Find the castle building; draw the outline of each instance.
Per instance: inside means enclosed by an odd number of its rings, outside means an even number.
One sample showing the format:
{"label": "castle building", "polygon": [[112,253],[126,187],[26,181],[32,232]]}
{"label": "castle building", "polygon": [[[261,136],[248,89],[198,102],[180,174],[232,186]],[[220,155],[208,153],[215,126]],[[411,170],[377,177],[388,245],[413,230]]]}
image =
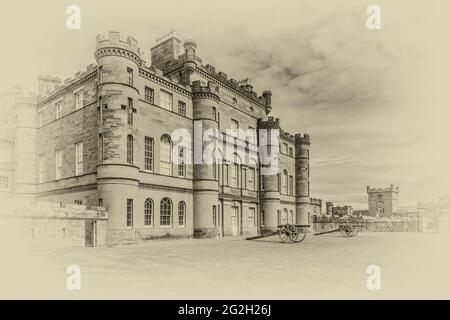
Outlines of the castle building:
{"label": "castle building", "polygon": [[369,186],[367,186],[368,201],[368,212],[369,216],[385,217],[389,217],[393,216],[397,212],[398,206],[398,202],[399,186],[395,187],[394,185],[390,185],[389,187],[385,188],[372,188]]}
{"label": "castle building", "polygon": [[314,216],[318,217],[323,215],[322,212],[322,201],[321,199],[311,198],[310,201],[310,211],[312,216]]}
{"label": "castle building", "polygon": [[[254,235],[283,223],[308,224],[310,217],[309,154],[310,138],[307,134],[290,134],[282,130],[280,120],[271,116],[271,91],[264,91],[260,97],[247,81],[239,82],[203,62],[197,54],[197,45],[193,40],[180,41],[173,33],[163,37],[151,50],[151,66],[144,61],[137,41],[130,36],[124,41],[117,32],[111,32],[106,36],[98,35],[94,55],[96,63],[63,82],[51,76],[39,76],[39,94],[12,93],[0,98],[3,114],[16,120],[7,122],[12,127],[4,130],[0,143],[3,155],[0,163],[0,196],[91,206],[104,206],[109,214],[108,235],[112,242],[168,235],[204,237]],[[208,153],[211,143],[222,146],[214,156],[225,160],[209,163],[194,159],[198,153]],[[263,128],[269,138],[263,143],[258,133],[255,140],[229,133],[228,129],[261,132]],[[261,149],[276,160],[276,172],[264,173],[265,165],[260,160]],[[194,137],[186,142],[180,132]],[[233,155],[224,159],[224,153]],[[250,150],[257,150],[255,157]]]}

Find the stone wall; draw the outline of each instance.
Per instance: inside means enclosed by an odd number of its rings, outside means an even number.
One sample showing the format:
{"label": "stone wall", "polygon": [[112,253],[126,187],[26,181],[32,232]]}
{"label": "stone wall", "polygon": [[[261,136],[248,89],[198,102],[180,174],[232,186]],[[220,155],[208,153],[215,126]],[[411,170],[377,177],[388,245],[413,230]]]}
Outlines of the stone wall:
{"label": "stone wall", "polygon": [[[71,247],[98,246],[105,245],[106,241],[106,232],[108,219],[108,215],[104,208],[98,207],[93,207],[87,210],[86,206],[68,205],[61,207],[59,203],[41,202],[34,204],[13,202],[9,203],[2,203],[0,210],[0,226],[2,231],[0,234],[1,247],[8,246],[13,247],[25,245],[29,245],[46,248],[63,247]],[[89,232],[93,226],[93,233]]]}

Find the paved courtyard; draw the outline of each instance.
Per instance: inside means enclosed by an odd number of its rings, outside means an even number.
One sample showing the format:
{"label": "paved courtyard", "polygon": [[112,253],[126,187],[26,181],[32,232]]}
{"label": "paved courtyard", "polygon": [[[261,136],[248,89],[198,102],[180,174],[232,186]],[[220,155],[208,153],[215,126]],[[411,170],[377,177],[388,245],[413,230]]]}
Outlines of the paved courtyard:
{"label": "paved courtyard", "polygon": [[[361,233],[353,238],[344,238],[337,234],[316,236],[308,235],[303,243],[290,245],[280,243],[276,237],[250,241],[234,238],[202,240],[191,239],[150,241],[139,245],[112,247],[36,250],[24,256],[21,250],[3,253],[0,280],[0,298],[58,298],[69,299],[92,298],[151,299],[311,299],[319,298],[332,299],[376,299],[415,298],[433,299],[450,298],[450,234],[388,233]],[[67,275],[66,268],[70,265],[79,265],[81,272],[81,290],[68,290],[66,286]],[[365,271],[369,265],[378,265],[381,269],[381,290],[369,290],[365,284],[369,275]]]}

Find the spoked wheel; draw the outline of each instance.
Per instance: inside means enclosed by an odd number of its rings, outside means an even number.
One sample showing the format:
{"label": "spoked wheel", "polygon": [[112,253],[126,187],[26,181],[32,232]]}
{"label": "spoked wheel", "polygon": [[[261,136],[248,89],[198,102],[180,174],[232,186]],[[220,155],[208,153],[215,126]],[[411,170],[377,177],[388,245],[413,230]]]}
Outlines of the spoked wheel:
{"label": "spoked wheel", "polygon": [[297,234],[297,237],[295,242],[298,243],[304,240],[306,236],[306,232],[304,230],[300,229],[299,230]]}
{"label": "spoked wheel", "polygon": [[343,235],[348,237],[352,237],[353,235],[354,230],[353,229],[350,225],[344,225],[340,227],[340,230]]}
{"label": "spoked wheel", "polygon": [[290,225],[286,225],[281,227],[279,232],[279,236],[282,242],[287,243],[292,243],[296,242],[298,237],[298,233],[295,227]]}

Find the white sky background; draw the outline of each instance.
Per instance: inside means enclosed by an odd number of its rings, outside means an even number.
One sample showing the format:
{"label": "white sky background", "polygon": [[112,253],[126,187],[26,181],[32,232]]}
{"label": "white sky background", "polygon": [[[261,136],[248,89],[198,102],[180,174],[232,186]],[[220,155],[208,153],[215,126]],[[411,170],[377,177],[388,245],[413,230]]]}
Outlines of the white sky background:
{"label": "white sky background", "polygon": [[[443,194],[450,194],[450,175],[447,165],[450,161],[450,117],[448,92],[450,60],[450,6],[448,1],[343,1],[199,1],[60,1],[10,1],[1,4],[0,18],[1,60],[0,93],[19,82],[28,90],[37,90],[36,76],[41,73],[57,76],[64,80],[94,61],[95,35],[112,30],[133,36],[138,40],[145,59],[149,62],[149,50],[156,38],[175,28],[180,39],[190,38],[197,41],[199,57],[237,80],[248,77],[258,93],[270,88],[273,93],[273,115],[281,118],[282,127],[292,133],[309,133],[311,137],[311,196],[333,201],[337,204],[351,204],[356,208],[367,208],[366,185],[382,187],[392,184],[400,185],[400,203],[409,203],[429,200]],[[366,7],[371,4],[380,5],[382,12],[382,30],[372,32],[366,28]],[[66,28],[66,7],[75,3],[81,7],[81,30],[71,31]]]}

